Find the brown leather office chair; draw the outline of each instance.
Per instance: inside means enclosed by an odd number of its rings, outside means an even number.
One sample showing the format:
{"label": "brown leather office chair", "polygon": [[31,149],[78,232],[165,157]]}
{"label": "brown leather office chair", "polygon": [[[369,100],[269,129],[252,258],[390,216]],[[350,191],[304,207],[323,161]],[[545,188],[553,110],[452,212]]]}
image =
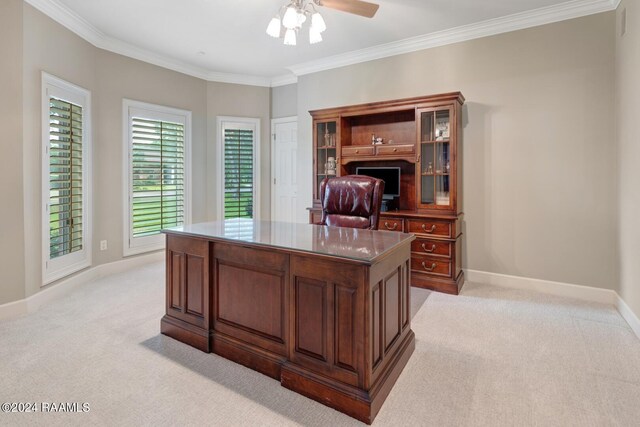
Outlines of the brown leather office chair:
{"label": "brown leather office chair", "polygon": [[384,181],[371,177],[359,175],[347,175],[339,177],[326,178],[321,182],[320,191],[320,198],[322,209],[321,225],[369,229],[377,230],[384,188]]}

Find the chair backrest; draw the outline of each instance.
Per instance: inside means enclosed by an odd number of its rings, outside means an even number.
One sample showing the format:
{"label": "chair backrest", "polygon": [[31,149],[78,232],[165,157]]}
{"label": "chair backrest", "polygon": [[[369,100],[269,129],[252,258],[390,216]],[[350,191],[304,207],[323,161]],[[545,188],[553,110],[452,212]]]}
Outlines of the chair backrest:
{"label": "chair backrest", "polygon": [[339,177],[326,178],[321,182],[320,193],[320,198],[322,206],[322,215],[321,224],[331,226],[358,228],[378,230],[380,212],[384,189],[384,181],[371,177],[359,175],[347,175]]}

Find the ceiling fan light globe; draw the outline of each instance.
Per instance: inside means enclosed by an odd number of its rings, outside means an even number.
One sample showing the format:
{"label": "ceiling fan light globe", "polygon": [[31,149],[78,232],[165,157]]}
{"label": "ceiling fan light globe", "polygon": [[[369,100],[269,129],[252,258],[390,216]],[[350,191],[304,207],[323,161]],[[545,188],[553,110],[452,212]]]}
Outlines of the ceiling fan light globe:
{"label": "ceiling fan light globe", "polygon": [[286,45],[295,46],[296,44],[296,34],[295,30],[291,29],[287,29],[286,34],[285,32],[284,43]]}
{"label": "ceiling fan light globe", "polygon": [[300,10],[297,14],[297,25],[299,29],[307,19],[305,14],[301,11]]}
{"label": "ceiling fan light globe", "polygon": [[298,15],[296,10],[293,6],[289,6],[286,10],[282,20],[282,25],[286,28],[290,30],[291,29],[295,29],[298,24]]}
{"label": "ceiling fan light globe", "polygon": [[266,33],[270,36],[276,38],[280,37],[281,29],[281,22],[279,18],[280,17],[274,17],[270,22],[267,28]]}
{"label": "ceiling fan light globe", "polygon": [[309,27],[309,40],[310,44],[315,44],[320,42],[323,40],[320,32],[316,30],[314,26]]}
{"label": "ceiling fan light globe", "polygon": [[322,16],[317,12],[315,12],[311,17],[311,23],[312,27],[316,29],[319,33],[321,33],[327,29],[326,24]]}

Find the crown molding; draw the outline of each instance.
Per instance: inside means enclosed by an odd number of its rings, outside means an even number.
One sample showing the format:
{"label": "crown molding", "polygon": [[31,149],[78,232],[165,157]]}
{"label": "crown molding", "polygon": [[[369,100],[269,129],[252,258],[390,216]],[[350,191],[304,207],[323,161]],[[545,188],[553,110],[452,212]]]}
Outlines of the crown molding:
{"label": "crown molding", "polygon": [[271,81],[271,87],[276,87],[288,85],[297,83],[298,79],[296,75],[294,74],[285,74],[283,75],[277,76],[272,78]]}
{"label": "crown molding", "polygon": [[208,81],[271,87],[271,81],[270,77],[217,72],[194,66],[178,60],[143,49],[106,35],[73,11],[56,0],[23,0],[27,3],[98,48],[122,55]]}
{"label": "crown molding", "polygon": [[568,2],[471,24],[385,44],[332,56],[287,67],[291,71],[297,76],[313,73],[412,52],[456,43],[566,20],[608,11],[615,10],[621,0],[574,0]]}
{"label": "crown molding", "polygon": [[436,47],[532,27],[617,9],[621,0],[575,0],[560,4],[433,33],[324,58],[287,67],[293,74],[288,74],[272,77],[218,72],[189,64],[179,60],[144,49],[106,35],[73,11],[56,0],[23,0],[29,4],[90,43],[99,48],[208,81],[267,87],[274,87],[297,83],[297,76],[313,73],[397,55]]}

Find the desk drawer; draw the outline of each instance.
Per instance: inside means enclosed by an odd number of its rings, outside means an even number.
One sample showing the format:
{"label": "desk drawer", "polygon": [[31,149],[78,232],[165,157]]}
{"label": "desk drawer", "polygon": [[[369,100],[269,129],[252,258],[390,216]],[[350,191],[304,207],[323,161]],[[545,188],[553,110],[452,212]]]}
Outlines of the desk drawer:
{"label": "desk drawer", "polygon": [[343,146],[341,152],[343,157],[363,156],[367,156],[374,155],[374,146]]}
{"label": "desk drawer", "polygon": [[404,232],[404,220],[401,218],[397,218],[381,217],[379,223],[379,230]]}
{"label": "desk drawer", "polygon": [[452,254],[453,242],[424,239],[420,238],[416,238],[412,243],[412,252],[418,253],[431,256],[444,257],[451,258]]}
{"label": "desk drawer", "polygon": [[441,220],[432,220],[428,219],[422,220],[409,219],[408,222],[408,232],[422,234],[426,234],[441,237],[445,237],[452,238],[452,222]]}
{"label": "desk drawer", "polygon": [[383,155],[392,155],[409,154],[413,154],[415,151],[414,145],[380,145],[376,147],[376,154]]}
{"label": "desk drawer", "polygon": [[412,254],[411,261],[411,267],[412,271],[435,276],[452,277],[452,265],[451,261],[440,258],[430,257],[414,254]]}

